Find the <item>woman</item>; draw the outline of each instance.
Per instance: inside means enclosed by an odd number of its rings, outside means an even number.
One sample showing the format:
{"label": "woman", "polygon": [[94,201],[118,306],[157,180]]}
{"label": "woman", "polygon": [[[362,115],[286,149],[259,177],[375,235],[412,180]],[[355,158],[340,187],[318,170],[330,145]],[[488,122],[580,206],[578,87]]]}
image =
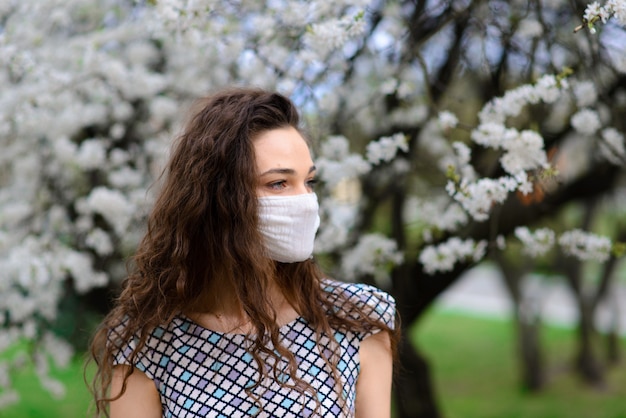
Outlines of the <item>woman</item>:
{"label": "woman", "polygon": [[220,92],[201,101],[173,148],[160,192],[148,221],[148,229],[134,257],[134,269],[124,282],[119,301],[93,337],[92,354],[99,368],[93,386],[98,414],[108,414],[112,417],[335,417],[380,418],[389,416],[393,353],[397,336],[394,331],[395,305],[390,296],[370,286],[335,282],[324,277],[312,259],[313,241],[319,222],[317,197],[313,191],[316,173],[307,143],[300,132],[298,114],[290,100],[281,95],[254,89],[234,89]]}

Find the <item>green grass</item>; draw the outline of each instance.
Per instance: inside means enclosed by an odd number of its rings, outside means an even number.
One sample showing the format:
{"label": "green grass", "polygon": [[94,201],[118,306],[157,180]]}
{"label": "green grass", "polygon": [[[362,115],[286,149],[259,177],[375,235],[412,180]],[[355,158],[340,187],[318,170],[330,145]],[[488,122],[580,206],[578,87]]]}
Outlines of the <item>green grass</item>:
{"label": "green grass", "polygon": [[612,368],[607,374],[607,386],[601,390],[587,387],[574,374],[571,367],[575,346],[575,335],[573,330],[545,326],[541,335],[548,379],[545,390],[539,393],[529,393],[520,389],[514,326],[510,321],[479,318],[448,311],[436,311],[427,315],[415,329],[411,337],[416,340],[431,366],[436,392],[444,418],[626,418],[626,365],[622,364]]}
{"label": "green grass", "polygon": [[21,402],[4,409],[0,409],[0,418],[86,418],[90,405],[90,395],[83,378],[83,361],[82,357],[77,356],[68,368],[61,370],[53,370],[52,375],[62,381],[65,385],[67,396],[61,400],[54,398],[42,388],[32,368],[29,367],[12,377],[14,387],[20,392]]}
{"label": "green grass", "polygon": [[[626,363],[612,369],[608,376],[606,388],[601,391],[585,387],[570,371],[575,339],[573,331],[560,328],[546,328],[542,334],[549,376],[546,390],[538,394],[526,393],[519,389],[513,325],[508,321],[479,318],[449,311],[434,310],[424,318],[412,335],[430,362],[439,405],[444,418],[626,418]],[[69,369],[52,373],[67,384],[67,399],[55,400],[41,388],[32,370],[25,370],[12,380],[21,393],[22,402],[0,412],[0,418],[85,418],[91,401],[82,377],[82,358],[76,358]]]}

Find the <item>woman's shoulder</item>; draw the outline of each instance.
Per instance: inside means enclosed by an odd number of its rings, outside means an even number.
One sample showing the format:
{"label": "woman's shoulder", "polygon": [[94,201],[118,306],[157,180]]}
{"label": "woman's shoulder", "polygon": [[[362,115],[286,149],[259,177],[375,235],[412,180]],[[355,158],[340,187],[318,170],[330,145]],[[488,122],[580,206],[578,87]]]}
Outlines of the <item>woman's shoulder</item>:
{"label": "woman's shoulder", "polygon": [[325,278],[322,282],[322,289],[327,295],[329,300],[335,305],[337,309],[343,309],[343,303],[347,302],[354,305],[372,319],[381,321],[391,328],[394,327],[396,311],[396,306],[395,299],[388,293],[372,285],[361,283],[349,283]]}
{"label": "woman's shoulder", "polygon": [[321,281],[323,290],[328,293],[337,295],[341,294],[359,298],[360,299],[367,299],[371,297],[382,298],[393,303],[394,301],[393,297],[386,292],[372,285],[363,283],[345,282],[333,279],[326,278]]}
{"label": "woman's shoulder", "polygon": [[[175,315],[170,319],[155,326],[144,328],[146,327],[141,327],[133,333],[133,338],[137,339],[141,338],[141,334],[145,333],[147,342],[154,344],[175,339],[190,333],[196,333],[199,331],[195,329],[195,325],[191,320],[181,313]],[[127,326],[127,321],[124,321],[116,327],[120,330]]]}
{"label": "woman's shoulder", "polygon": [[171,342],[187,332],[191,324],[182,320],[179,316],[175,316],[171,321],[152,327],[140,329],[128,329],[130,321],[127,317],[109,329],[108,343],[113,345],[116,349],[115,356],[120,364],[124,364],[127,359],[136,348],[143,335],[144,343],[141,350],[137,352],[138,359],[156,350],[162,350],[162,347],[168,347]]}

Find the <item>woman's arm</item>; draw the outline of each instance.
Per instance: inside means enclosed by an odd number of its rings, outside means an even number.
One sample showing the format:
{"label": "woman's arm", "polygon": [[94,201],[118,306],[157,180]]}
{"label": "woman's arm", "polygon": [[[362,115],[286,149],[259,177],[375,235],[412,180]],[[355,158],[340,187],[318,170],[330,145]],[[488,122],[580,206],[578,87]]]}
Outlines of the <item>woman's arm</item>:
{"label": "woman's arm", "polygon": [[[161,418],[162,414],[162,409],[159,394],[153,381],[140,371],[135,369],[126,382],[126,390],[120,398],[110,403],[110,418],[124,418],[128,417],[145,418]],[[114,367],[111,388],[111,396],[113,397],[120,393],[122,386],[125,373],[130,366],[120,365]]]}
{"label": "woman's arm", "polygon": [[355,414],[356,418],[386,418],[390,417],[393,364],[390,337],[387,332],[382,331],[363,339],[359,350],[360,362],[360,373],[357,380]]}

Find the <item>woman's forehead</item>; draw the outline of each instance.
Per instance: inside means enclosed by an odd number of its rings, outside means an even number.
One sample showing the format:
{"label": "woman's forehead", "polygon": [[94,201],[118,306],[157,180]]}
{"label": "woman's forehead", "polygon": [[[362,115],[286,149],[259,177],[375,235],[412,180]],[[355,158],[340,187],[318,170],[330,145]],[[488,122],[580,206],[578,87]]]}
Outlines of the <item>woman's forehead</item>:
{"label": "woman's forehead", "polygon": [[304,166],[309,167],[313,164],[310,151],[306,142],[300,133],[292,127],[269,130],[263,133],[256,138],[254,142],[255,153],[257,168],[259,172],[263,172],[269,169],[276,168],[297,168],[293,166]]}

